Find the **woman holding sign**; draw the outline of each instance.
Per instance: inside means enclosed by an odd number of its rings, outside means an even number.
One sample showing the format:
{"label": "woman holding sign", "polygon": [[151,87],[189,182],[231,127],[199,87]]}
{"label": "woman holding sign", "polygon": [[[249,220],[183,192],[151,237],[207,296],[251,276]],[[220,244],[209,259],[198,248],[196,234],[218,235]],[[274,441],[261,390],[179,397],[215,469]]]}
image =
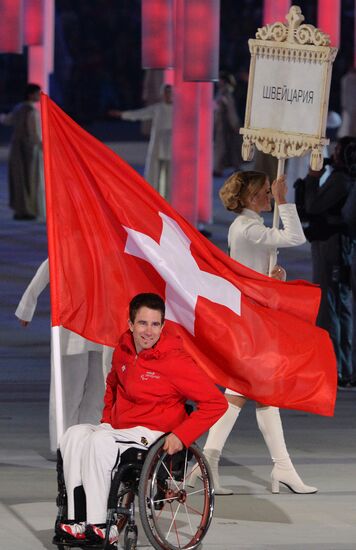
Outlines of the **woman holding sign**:
{"label": "woman holding sign", "polygon": [[[268,275],[270,255],[280,247],[289,247],[303,244],[305,239],[302,227],[294,204],[287,204],[286,198],[287,188],[285,176],[281,176],[271,184],[264,173],[250,171],[246,172],[236,172],[227,179],[220,191],[220,198],[227,209],[239,214],[229,228],[228,241],[231,257],[255,271]],[[274,465],[271,475],[273,493],[279,493],[279,484],[282,483],[295,493],[315,493],[318,489],[304,484],[295,469],[289,456],[284,439],[283,429],[278,408],[256,403],[256,413],[257,423],[266,443]],[[219,483],[218,466],[221,452],[247,398],[230,389],[226,389],[225,395],[229,403],[229,408],[222,418],[210,429],[204,450],[214,476],[215,494],[232,494],[231,490],[222,488]],[[278,206],[283,228],[267,228],[260,216],[261,211],[271,211],[271,195]],[[271,276],[280,280],[285,280],[286,274],[283,268],[276,265],[272,271]]]}

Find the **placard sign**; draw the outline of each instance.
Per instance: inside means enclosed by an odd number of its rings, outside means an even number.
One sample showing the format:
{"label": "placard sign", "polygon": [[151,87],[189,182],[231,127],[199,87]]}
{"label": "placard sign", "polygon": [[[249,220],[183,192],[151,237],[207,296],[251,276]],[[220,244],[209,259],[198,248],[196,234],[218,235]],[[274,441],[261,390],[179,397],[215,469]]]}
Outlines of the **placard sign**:
{"label": "placard sign", "polygon": [[246,160],[252,160],[254,145],[260,150],[279,158],[286,158],[303,155],[311,150],[311,165],[314,170],[322,166],[322,147],[328,143],[325,134],[331,75],[331,68],[337,52],[336,48],[329,47],[329,37],[311,25],[299,25],[304,19],[299,6],[292,6],[286,18],[289,24],[277,23],[258,29],[255,39],[249,40],[251,59],[248,93],[244,128],[239,129],[243,136],[242,157]]}

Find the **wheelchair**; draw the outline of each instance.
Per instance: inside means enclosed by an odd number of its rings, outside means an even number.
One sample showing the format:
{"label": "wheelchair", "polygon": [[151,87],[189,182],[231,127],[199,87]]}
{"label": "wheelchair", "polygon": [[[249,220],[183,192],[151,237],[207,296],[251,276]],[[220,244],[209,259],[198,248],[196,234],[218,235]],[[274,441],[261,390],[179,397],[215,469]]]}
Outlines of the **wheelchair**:
{"label": "wheelchair", "polygon": [[[145,533],[152,547],[157,550],[191,550],[198,549],[210,526],[214,507],[214,491],[210,469],[202,452],[195,444],[173,455],[168,455],[163,449],[165,436],[161,436],[148,450],[130,448],[123,452],[119,464],[113,471],[108,503],[106,525],[106,539],[98,543],[86,538],[69,540],[59,532],[58,525],[66,520],[66,504],[67,500],[60,451],[58,451],[57,471],[58,481],[58,492],[57,501],[58,511],[53,542],[59,550],[67,550],[71,548],[81,548],[111,550],[117,550],[117,543],[111,544],[109,540],[110,527],[116,523],[119,533],[124,535],[120,541],[121,547],[125,550],[136,550],[137,546],[138,532],[135,520],[135,506],[138,499],[139,516]],[[76,521],[85,521],[85,496],[83,488],[79,487],[75,491]],[[194,487],[188,484],[194,471],[198,473]]]}

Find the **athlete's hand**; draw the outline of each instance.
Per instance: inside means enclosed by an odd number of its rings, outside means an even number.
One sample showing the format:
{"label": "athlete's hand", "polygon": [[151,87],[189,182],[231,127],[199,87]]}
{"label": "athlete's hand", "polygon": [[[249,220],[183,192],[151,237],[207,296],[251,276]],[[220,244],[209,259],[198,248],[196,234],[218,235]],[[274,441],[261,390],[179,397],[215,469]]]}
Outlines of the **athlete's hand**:
{"label": "athlete's hand", "polygon": [[24,321],[26,320],[19,319],[19,322],[22,327],[27,327],[29,323],[29,321]]}
{"label": "athlete's hand", "polygon": [[173,433],[170,433],[166,438],[164,443],[163,450],[167,452],[169,455],[173,455],[177,452],[182,450],[184,446],[180,439]]}

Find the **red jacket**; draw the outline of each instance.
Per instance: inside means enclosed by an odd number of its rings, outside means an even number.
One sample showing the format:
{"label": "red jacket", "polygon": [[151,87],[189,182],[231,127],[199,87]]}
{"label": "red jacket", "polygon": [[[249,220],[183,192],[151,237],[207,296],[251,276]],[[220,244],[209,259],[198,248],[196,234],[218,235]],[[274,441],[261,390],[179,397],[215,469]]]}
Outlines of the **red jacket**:
{"label": "red jacket", "polygon": [[[105,405],[101,422],[107,422],[117,429],[144,426],[153,430],[175,433],[187,447],[205,432],[224,414],[228,405],[226,399],[210,379],[184,350],[180,338],[163,333],[155,346],[148,350],[142,350],[137,356],[131,333],[128,331],[122,336],[113,356],[112,367],[106,381]],[[185,410],[185,402],[189,399],[196,403],[197,409],[189,417]]]}

